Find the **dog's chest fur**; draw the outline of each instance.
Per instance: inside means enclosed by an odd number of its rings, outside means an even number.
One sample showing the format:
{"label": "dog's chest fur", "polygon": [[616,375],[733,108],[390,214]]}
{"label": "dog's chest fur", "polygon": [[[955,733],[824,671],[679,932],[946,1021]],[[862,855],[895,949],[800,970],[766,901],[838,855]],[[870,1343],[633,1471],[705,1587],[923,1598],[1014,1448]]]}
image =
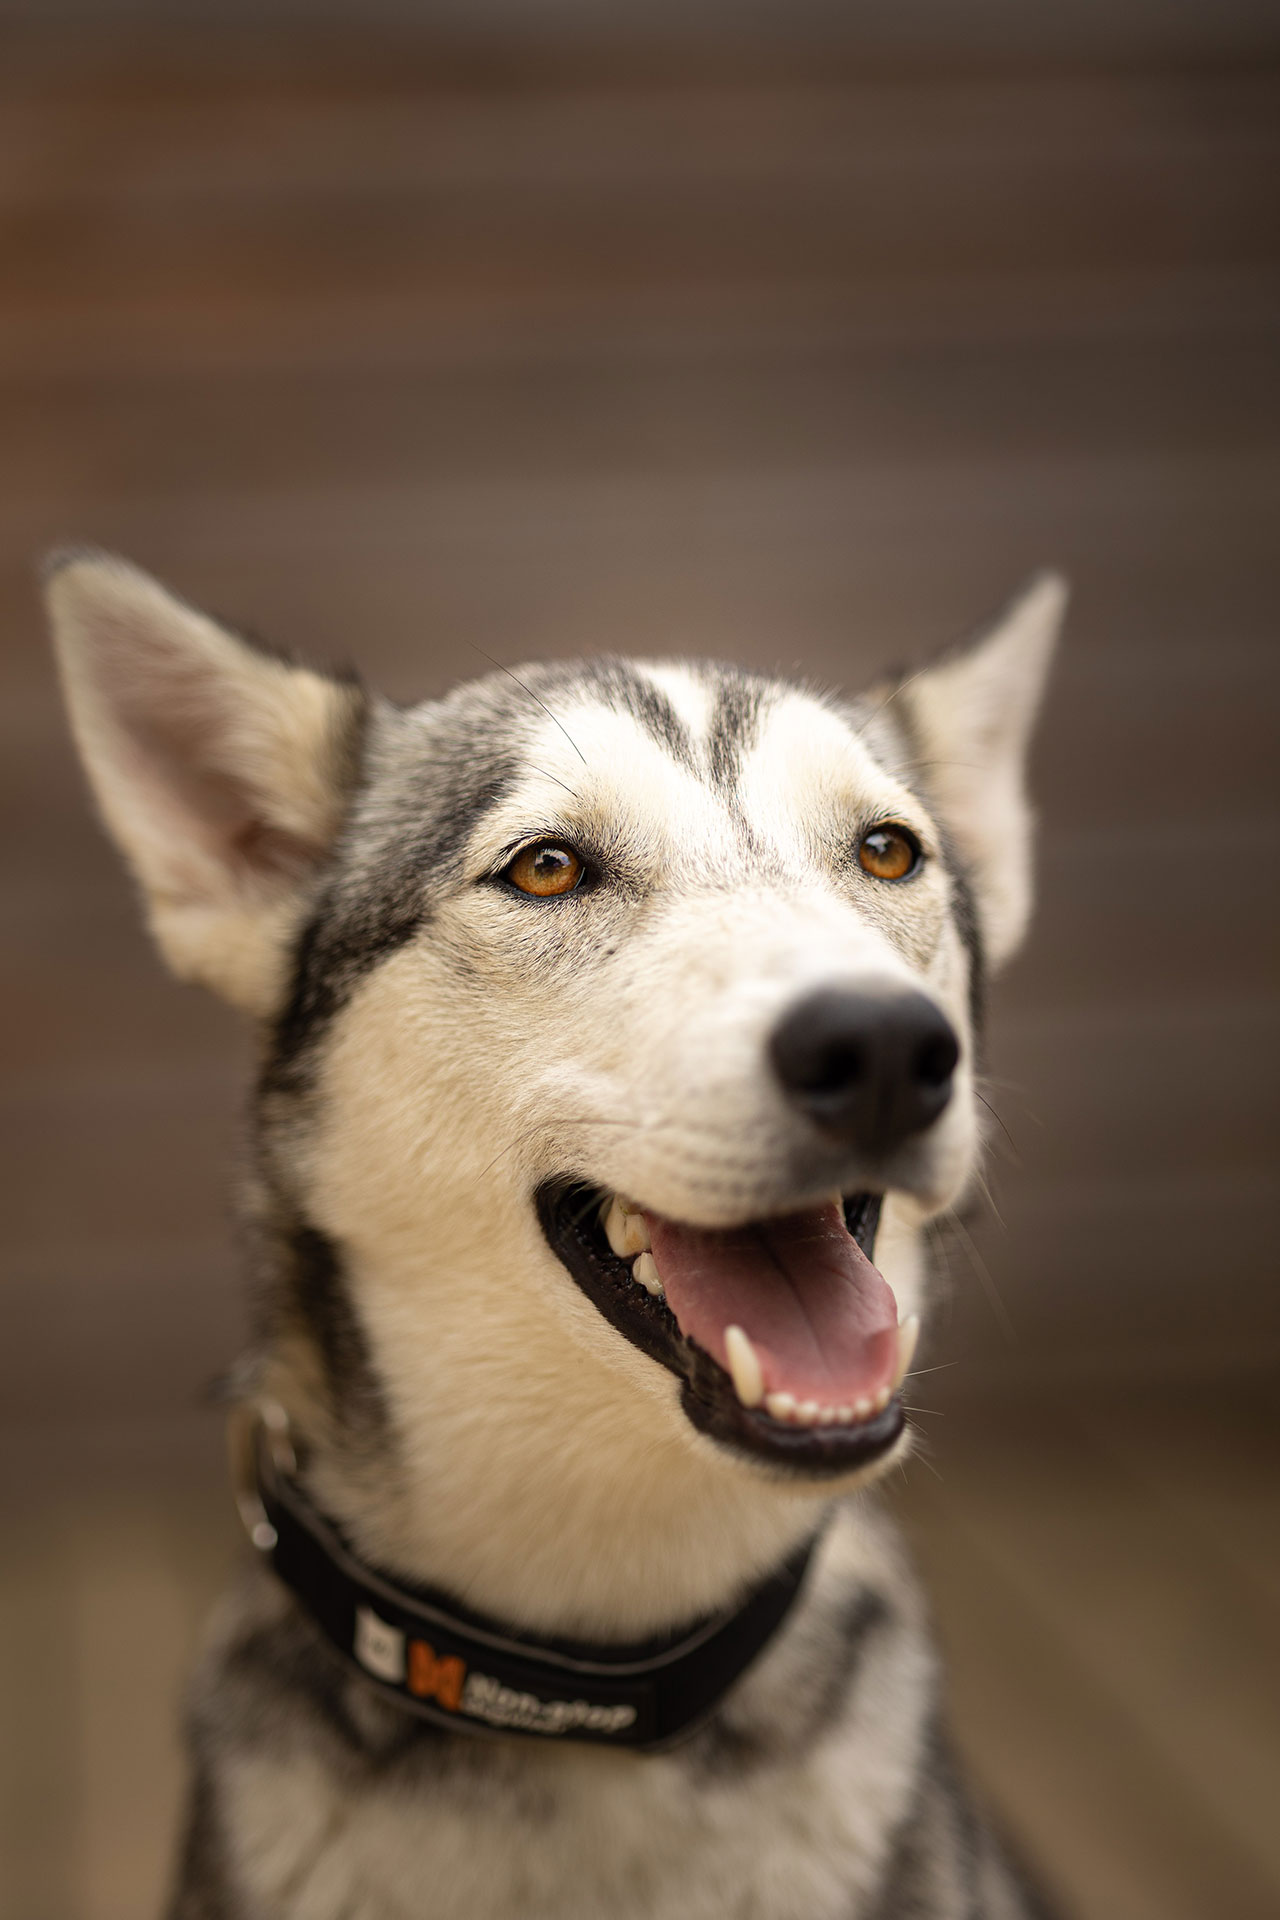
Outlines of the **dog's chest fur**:
{"label": "dog's chest fur", "polygon": [[845,1920],[898,1911],[908,1882],[932,1883],[941,1902],[917,1910],[932,1916],[1000,1910],[974,1905],[983,1884],[1003,1886],[1003,1870],[959,1796],[937,1733],[935,1669],[914,1584],[885,1522],[867,1507],[838,1515],[811,1569],[805,1597],[771,1648],[705,1727],[668,1754],[642,1756],[583,1747],[464,1738],[417,1724],[349,1677],[273,1586],[255,1578],[227,1613],[201,1679],[195,1714],[202,1783],[176,1920],[227,1913],[301,1920],[467,1920],[478,1914],[513,1920],[734,1920]]}

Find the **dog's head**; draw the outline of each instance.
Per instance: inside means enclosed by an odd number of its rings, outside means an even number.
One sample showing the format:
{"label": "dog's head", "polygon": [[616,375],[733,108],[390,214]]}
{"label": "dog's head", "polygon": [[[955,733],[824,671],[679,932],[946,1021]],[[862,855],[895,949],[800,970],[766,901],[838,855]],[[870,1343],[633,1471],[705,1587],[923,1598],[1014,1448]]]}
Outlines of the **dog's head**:
{"label": "dog's head", "polygon": [[377,1418],[433,1447],[483,1446],[498,1424],[528,1440],[562,1420],[580,1454],[618,1461],[666,1447],[811,1480],[863,1470],[893,1453],[903,1423],[897,1395],[919,1306],[914,1247],[919,1224],[962,1194],[976,1164],[975,1021],[984,972],[1013,951],[1028,917],[1030,824],[1021,768],[1064,597],[1056,579],[1038,580],[986,636],[935,665],[851,702],[718,666],[601,660],[491,674],[438,702],[404,710],[263,650],[201,616],[122,561],[83,554],[52,570],[48,595],[76,731],[103,813],[141,881],[154,934],[176,972],[208,984],[261,1019],[267,1038],[260,1104],[257,1208],[278,1264],[271,1342],[308,1346],[318,1393],[335,1421]]}

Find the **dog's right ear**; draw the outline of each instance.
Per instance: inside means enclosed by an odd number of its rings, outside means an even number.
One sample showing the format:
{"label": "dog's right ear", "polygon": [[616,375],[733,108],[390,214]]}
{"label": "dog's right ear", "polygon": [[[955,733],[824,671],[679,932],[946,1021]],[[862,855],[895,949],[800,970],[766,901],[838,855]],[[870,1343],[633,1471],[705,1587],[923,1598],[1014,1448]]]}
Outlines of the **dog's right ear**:
{"label": "dog's right ear", "polygon": [[46,599],[74,732],[103,817],[142,886],[152,933],[175,973],[202,982],[248,1012],[267,1018],[278,1009],[285,990],[289,949],[321,864],[333,844],[357,776],[366,700],[359,687],[286,662],[195,611],[129,563],[104,553],[76,553],[52,558],[46,572]]}
{"label": "dog's right ear", "polygon": [[1024,768],[1028,743],[1042,697],[1067,599],[1066,583],[1053,573],[1035,577],[987,632],[903,681],[894,696],[907,722],[915,765],[911,774],[947,828],[969,871],[986,958],[995,969],[1018,948],[1031,907],[1031,855],[1033,816],[1026,794]]}

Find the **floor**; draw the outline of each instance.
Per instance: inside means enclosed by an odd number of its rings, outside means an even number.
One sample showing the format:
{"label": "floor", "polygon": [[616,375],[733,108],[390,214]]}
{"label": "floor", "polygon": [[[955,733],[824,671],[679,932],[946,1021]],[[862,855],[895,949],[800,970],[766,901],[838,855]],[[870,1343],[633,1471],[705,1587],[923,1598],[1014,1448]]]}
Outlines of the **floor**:
{"label": "floor", "polygon": [[491,655],[696,648],[849,685],[954,637],[1045,560],[1071,572],[1077,601],[1036,755],[1042,897],[1031,944],[1000,987],[991,1041],[995,1210],[954,1258],[921,1457],[897,1494],[935,1592],[962,1737],[995,1802],[1080,1915],[1102,1920],[1252,1920],[1280,1912],[1280,1301],[1274,1247],[1280,947],[1277,697],[1280,693],[1280,70],[1236,60],[1209,67],[893,66],[711,49],[698,55],[472,51],[376,36],[27,31],[0,48],[0,798],[9,820],[0,890],[0,1165],[4,1259],[0,1290],[0,1912],[17,1920],[136,1920],[154,1909],[178,1788],[173,1705],[195,1628],[236,1542],[204,1385],[235,1352],[243,1322],[224,1191],[249,1048],[222,1011],[164,980],[86,802],[52,680],[32,576],[36,555],[67,538],[119,547],[226,615],[326,659],[354,658],[393,695],[435,693]]}

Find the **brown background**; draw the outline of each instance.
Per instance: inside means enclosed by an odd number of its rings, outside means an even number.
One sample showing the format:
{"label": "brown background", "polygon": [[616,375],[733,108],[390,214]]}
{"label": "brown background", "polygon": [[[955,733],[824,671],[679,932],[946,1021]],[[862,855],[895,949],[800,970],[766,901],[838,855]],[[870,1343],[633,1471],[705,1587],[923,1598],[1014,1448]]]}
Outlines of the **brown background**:
{"label": "brown background", "polygon": [[996,999],[996,1217],[954,1264],[922,1421],[929,1452],[899,1495],[934,1583],[962,1732],[981,1777],[1056,1885],[1099,1920],[1251,1919],[1280,1911],[1278,1290],[1275,1284],[1277,514],[1280,72],[1263,13],[1151,6],[1078,11],[1039,42],[996,4],[977,9],[967,43],[931,9],[869,10],[858,45],[821,6],[678,40],[566,6],[516,41],[494,7],[468,42],[434,25],[222,27],[40,25],[10,5],[0,58],[0,557],[5,1240],[0,1388],[7,1521],[0,1602],[0,1909],[20,1920],[130,1920],[154,1907],[177,1787],[172,1701],[194,1626],[235,1545],[203,1383],[235,1352],[241,1321],[224,1186],[248,1054],[230,1015],[164,979],[85,799],[53,690],[31,578],[35,555],[66,537],[118,547],[226,616],[419,695],[501,658],[596,649],[704,651],[851,685],[954,637],[1045,561],[1070,573],[1077,596],[1037,755],[1043,897],[1034,937]]}

